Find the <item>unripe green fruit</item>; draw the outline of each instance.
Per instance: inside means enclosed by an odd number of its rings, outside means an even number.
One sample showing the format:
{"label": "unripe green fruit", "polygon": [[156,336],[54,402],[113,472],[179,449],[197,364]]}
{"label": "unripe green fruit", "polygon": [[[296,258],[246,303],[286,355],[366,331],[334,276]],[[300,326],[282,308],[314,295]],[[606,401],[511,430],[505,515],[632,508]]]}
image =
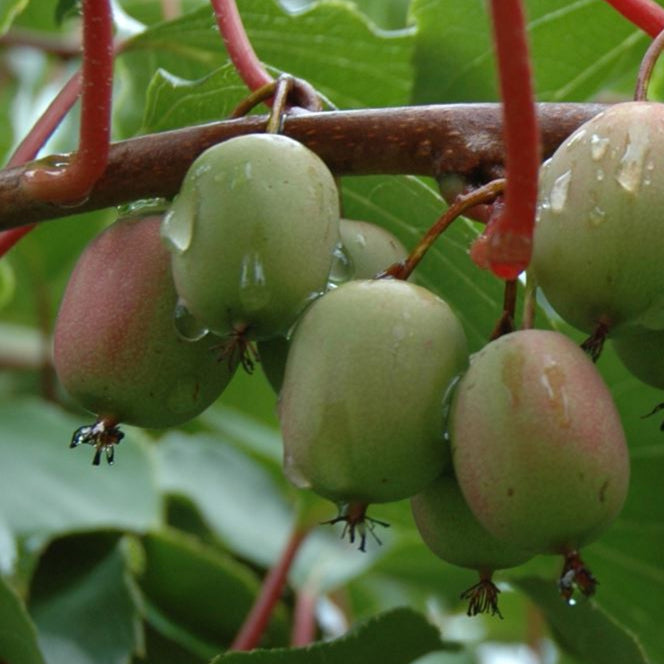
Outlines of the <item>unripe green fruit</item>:
{"label": "unripe green fruit", "polygon": [[[393,234],[378,225],[363,221],[341,219],[339,228],[343,250],[350,263],[349,272],[353,279],[368,279],[374,277],[392,264],[405,260],[408,254],[407,250]],[[283,380],[289,343],[285,337],[279,337],[258,343],[258,349],[262,368],[275,392],[279,393]]]}
{"label": "unripe green fruit", "polygon": [[446,474],[436,479],[425,489],[411,499],[412,513],[418,530],[425,544],[438,556],[447,562],[462,567],[476,570],[481,574],[489,574],[494,570],[517,566],[531,558],[533,554],[518,547],[511,542],[498,539],[490,533],[481,525],[468,506],[453,474]]}
{"label": "unripe green fruit", "polygon": [[340,225],[341,243],[352,264],[352,274],[354,279],[368,279],[376,276],[393,264],[405,260],[408,255],[407,251],[400,241],[390,232],[375,224],[364,221],[342,219]]}
{"label": "unripe green fruit", "polygon": [[578,548],[599,536],[618,515],[626,498],[629,475],[629,459],[621,422],[610,394],[597,369],[581,349],[568,338],[556,332],[539,330],[524,330],[501,336],[471,358],[471,366],[457,386],[451,408],[450,432],[454,467],[459,484],[470,507],[478,519],[492,534],[517,546],[544,553],[564,553]]}
{"label": "unripe green fruit", "polygon": [[600,323],[611,329],[634,324],[657,329],[664,329],[664,280],[661,266],[664,253],[664,235],[661,231],[661,213],[664,185],[664,106],[659,103],[631,102],[612,106],[576,130],[542,168],[538,219],[535,230],[532,270],[542,290],[553,307],[567,322],[590,334]]}
{"label": "unripe green fruit", "polygon": [[283,381],[288,353],[290,346],[289,340],[285,336],[275,337],[275,338],[260,342],[257,345],[260,362],[263,372],[275,393],[279,394]]}
{"label": "unripe green fruit", "polygon": [[612,338],[614,348],[619,358],[630,373],[643,382],[657,388],[664,389],[664,330],[651,330],[644,328],[632,328]]}
{"label": "unripe green fruit", "polygon": [[332,175],[319,157],[300,143],[282,135],[253,134],[234,138],[209,148],[196,159],[186,175],[180,192],[164,220],[163,233],[172,252],[172,265],[176,288],[185,305],[203,325],[222,336],[240,331],[255,339],[263,339],[286,333],[309,299],[325,289],[335,248],[339,241],[339,206],[337,189]]}
{"label": "unripe green fruit", "polygon": [[320,297],[306,310],[295,331],[287,361],[279,408],[284,444],[285,471],[292,483],[309,488],[334,501],[348,503],[385,502],[409,497],[425,487],[446,467],[449,451],[443,432],[444,396],[451,381],[467,364],[467,346],[463,329],[448,304],[425,289],[407,282],[386,279],[350,281]]}
{"label": "unripe green fruit", "polygon": [[174,315],[177,299],[170,272],[170,257],[159,236],[160,216],[117,221],[91,242],[82,254],[72,274],[61,304],[54,332],[54,362],[61,384],[84,407],[108,422],[122,422],[144,427],[166,427],[182,423],[196,416],[218,397],[231,378],[227,363],[218,361],[219,354],[214,352],[214,341],[209,335],[196,342],[186,341],[176,332]]}

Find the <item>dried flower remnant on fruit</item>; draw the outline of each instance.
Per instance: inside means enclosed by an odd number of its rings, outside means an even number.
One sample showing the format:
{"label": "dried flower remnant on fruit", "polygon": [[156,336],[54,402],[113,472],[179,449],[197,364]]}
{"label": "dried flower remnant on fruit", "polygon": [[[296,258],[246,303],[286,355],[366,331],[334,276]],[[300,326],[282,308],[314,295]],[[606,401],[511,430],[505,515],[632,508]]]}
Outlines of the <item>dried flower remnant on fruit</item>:
{"label": "dried flower remnant on fruit", "polygon": [[239,364],[247,374],[252,375],[254,371],[256,363],[260,362],[260,356],[255,342],[249,337],[249,325],[243,325],[239,326],[234,326],[228,337],[220,344],[214,347],[219,351],[218,360],[227,364],[228,370],[233,373]]}
{"label": "dried flower remnant on fruit", "polygon": [[454,470],[468,505],[479,521],[494,537],[533,552],[568,556],[560,584],[561,594],[568,600],[576,587],[586,595],[593,594],[596,581],[575,552],[599,537],[618,516],[626,499],[629,481],[629,456],[620,418],[609,390],[593,363],[572,340],[557,332],[542,330],[521,330],[498,338],[475,355],[470,367],[458,385],[452,406],[450,432],[453,445]]}
{"label": "dried flower remnant on fruit", "polygon": [[563,568],[558,583],[559,592],[568,604],[575,604],[573,597],[575,588],[581,591],[582,594],[588,597],[594,594],[596,589],[597,581],[591,572],[586,566],[577,551],[571,551],[566,554]]}
{"label": "dried flower remnant on fruit", "polygon": [[471,510],[453,474],[444,474],[411,499],[412,512],[416,527],[423,541],[432,552],[449,564],[476,571],[480,581],[463,592],[460,598],[468,601],[467,615],[473,616],[483,612],[502,617],[498,607],[499,590],[492,581],[493,573],[497,570],[515,567],[527,562],[535,553],[514,545],[510,541],[496,538],[480,523]]}
{"label": "dried flower remnant on fruit", "polygon": [[69,448],[75,448],[82,444],[88,444],[95,447],[95,453],[93,459],[93,465],[99,466],[102,454],[105,454],[107,462],[111,466],[114,462],[114,454],[115,446],[120,443],[124,437],[124,433],[112,422],[101,419],[96,421],[93,425],[87,425],[79,427],[73,434]]}
{"label": "dried flower remnant on fruit", "polygon": [[467,615],[471,617],[481,614],[489,613],[493,616],[497,615],[500,619],[504,619],[498,607],[498,597],[500,590],[492,581],[491,575],[488,576],[482,577],[480,581],[466,590],[460,595],[460,599],[468,601]]}
{"label": "dried flower remnant on fruit", "polygon": [[365,552],[366,550],[366,538],[368,532],[374,539],[378,545],[382,545],[382,542],[375,532],[376,525],[386,528],[391,524],[367,516],[366,512],[368,505],[363,503],[352,503],[341,505],[337,516],[332,519],[322,522],[322,525],[333,525],[337,523],[343,522],[344,526],[341,535],[342,540],[347,536],[350,543],[355,543],[356,533],[360,538],[359,550]]}

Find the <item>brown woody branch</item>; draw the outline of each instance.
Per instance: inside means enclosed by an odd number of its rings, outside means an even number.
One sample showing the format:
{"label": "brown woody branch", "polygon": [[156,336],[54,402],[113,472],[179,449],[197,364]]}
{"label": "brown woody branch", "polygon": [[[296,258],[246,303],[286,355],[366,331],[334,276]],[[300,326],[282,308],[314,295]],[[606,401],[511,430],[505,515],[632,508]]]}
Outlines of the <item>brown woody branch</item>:
{"label": "brown woody branch", "polygon": [[[291,114],[285,121],[283,133],[305,144],[321,156],[336,175],[403,174],[434,176],[448,172],[462,174],[478,184],[502,174],[503,156],[501,110],[498,104],[463,104]],[[153,197],[172,198],[177,192],[188,167],[202,151],[214,144],[238,135],[262,131],[267,119],[265,115],[200,125],[128,139],[112,145],[107,169],[85,202],[74,209],[38,201],[28,195],[22,185],[24,167],[0,170],[0,230]],[[549,156],[572,131],[604,108],[598,104],[539,104],[539,118],[544,158]]]}

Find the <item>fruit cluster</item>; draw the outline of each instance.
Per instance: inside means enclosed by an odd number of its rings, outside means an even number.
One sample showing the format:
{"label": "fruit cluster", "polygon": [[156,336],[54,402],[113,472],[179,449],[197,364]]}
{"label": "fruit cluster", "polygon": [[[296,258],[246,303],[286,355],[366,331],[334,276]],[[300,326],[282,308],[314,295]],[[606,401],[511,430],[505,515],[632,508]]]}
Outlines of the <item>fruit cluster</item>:
{"label": "fruit cluster", "polygon": [[[444,300],[412,281],[376,277],[389,266],[406,259],[406,250],[391,234],[371,224],[341,219],[336,182],[322,161],[300,143],[276,134],[252,134],[228,140],[205,151],[191,166],[178,196],[165,216],[117,221],[90,244],[76,267],[62,302],[55,333],[55,363],[63,387],[99,419],[75,432],[72,444],[92,443],[97,465],[103,452],[112,461],[121,421],[150,428],[177,425],[195,416],[219,396],[240,364],[250,372],[258,358],[278,396],[286,476],[293,482],[337,503],[351,541],[359,534],[361,550],[376,522],[366,515],[368,505],[411,498],[414,519],[425,543],[442,559],[478,571],[481,580],[467,592],[470,613],[497,612],[497,589],[490,579],[494,570],[515,566],[540,553],[565,556],[559,590],[568,599],[575,588],[591,595],[596,581],[580,560],[578,549],[599,536],[620,512],[627,493],[630,464],[621,423],[609,392],[589,356],[561,333],[531,329],[504,334],[470,358],[462,324]],[[613,265],[621,246],[609,248],[611,237],[624,244],[633,237],[613,217],[616,206],[624,208],[652,235],[652,209],[633,197],[636,173],[649,173],[652,159],[644,137],[660,117],[645,104],[636,129],[618,106],[576,133],[544,169],[534,271],[554,307],[584,330],[614,329],[625,363],[638,365],[642,335],[657,345],[661,307],[658,288],[642,289],[633,276]],[[583,242],[604,243],[593,264],[570,263]],[[583,177],[597,183],[590,194],[574,184]],[[654,249],[642,262],[655,271]]]}

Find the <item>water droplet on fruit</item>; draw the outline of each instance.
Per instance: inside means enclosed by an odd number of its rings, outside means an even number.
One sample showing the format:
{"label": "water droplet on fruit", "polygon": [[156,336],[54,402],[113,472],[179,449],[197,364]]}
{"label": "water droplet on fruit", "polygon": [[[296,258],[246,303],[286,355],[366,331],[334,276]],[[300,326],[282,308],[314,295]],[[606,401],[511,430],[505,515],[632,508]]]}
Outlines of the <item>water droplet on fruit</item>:
{"label": "water droplet on fruit", "polygon": [[627,144],[616,175],[616,179],[624,190],[632,194],[636,194],[640,187],[643,175],[644,164],[650,142],[648,132],[648,127],[638,124],[629,127]]}
{"label": "water droplet on fruit", "polygon": [[295,322],[291,326],[288,330],[285,335],[287,340],[290,340],[305,310],[317,299],[325,293],[321,292],[315,291],[308,294],[303,300],[301,304],[297,309],[297,314]]}
{"label": "water droplet on fruit", "polygon": [[392,334],[394,339],[397,344],[405,339],[407,335],[407,329],[402,325],[398,324],[392,327]]}
{"label": "water droplet on fruit", "polygon": [[607,151],[610,141],[609,137],[602,137],[597,134],[592,134],[590,141],[591,151],[591,155],[593,160],[598,161],[602,159],[605,155]]}
{"label": "water droplet on fruit", "polygon": [[603,209],[598,206],[594,206],[590,211],[588,217],[591,224],[596,227],[601,225],[606,219],[606,213]]}
{"label": "water droplet on fruit", "polygon": [[196,207],[197,196],[188,196],[176,201],[176,203],[164,216],[161,227],[161,235],[170,247],[172,251],[181,254],[187,251],[191,244],[193,237],[193,233],[196,211]]}
{"label": "water droplet on fruit", "polygon": [[586,129],[582,128],[573,133],[567,142],[565,147],[569,148],[576,144],[584,138],[586,134]]}
{"label": "water droplet on fruit", "polygon": [[154,198],[139,199],[128,204],[124,204],[117,207],[118,216],[121,218],[139,216],[144,216],[163,213],[167,209],[169,204],[167,199],[156,197]]}
{"label": "water droplet on fruit", "polygon": [[284,454],[284,473],[289,481],[295,486],[302,489],[310,489],[312,485],[310,480],[307,479],[296,464],[291,453],[290,453],[286,447]]}
{"label": "water droplet on fruit", "polygon": [[544,368],[544,372],[540,378],[541,383],[545,390],[551,406],[560,427],[566,428],[570,426],[569,411],[569,406],[567,396],[565,389],[565,376],[563,371],[556,363],[552,363]]}
{"label": "water droplet on fruit", "polygon": [[199,162],[195,168],[192,176],[196,179],[200,178],[206,175],[212,168],[211,164],[204,162]]}
{"label": "water droplet on fruit", "polygon": [[550,198],[551,208],[553,212],[560,213],[564,208],[567,201],[568,194],[571,177],[571,170],[568,170],[555,180],[551,191]]}
{"label": "water droplet on fruit", "polygon": [[182,301],[178,301],[174,311],[174,325],[178,334],[183,340],[193,342],[198,341],[207,335],[209,331],[187,308]]}
{"label": "water droplet on fruit", "polygon": [[262,260],[258,252],[253,251],[245,255],[242,259],[239,289],[239,296],[243,306],[248,312],[257,311],[264,307],[269,302],[270,294],[267,283]]}
{"label": "water droplet on fruit", "polygon": [[[242,186],[253,180],[252,164],[247,161],[236,165],[229,174],[230,181],[228,187],[232,190]],[[215,175],[215,181],[217,179]]]}
{"label": "water droplet on fruit", "polygon": [[342,245],[339,242],[335,247],[332,253],[332,263],[328,279],[328,287],[335,287],[352,279],[355,270],[353,265],[352,260]]}
{"label": "water droplet on fruit", "polygon": [[451,380],[445,392],[442,405],[443,425],[443,435],[445,440],[450,440],[449,423],[452,403],[456,388],[463,375],[459,374]]}

